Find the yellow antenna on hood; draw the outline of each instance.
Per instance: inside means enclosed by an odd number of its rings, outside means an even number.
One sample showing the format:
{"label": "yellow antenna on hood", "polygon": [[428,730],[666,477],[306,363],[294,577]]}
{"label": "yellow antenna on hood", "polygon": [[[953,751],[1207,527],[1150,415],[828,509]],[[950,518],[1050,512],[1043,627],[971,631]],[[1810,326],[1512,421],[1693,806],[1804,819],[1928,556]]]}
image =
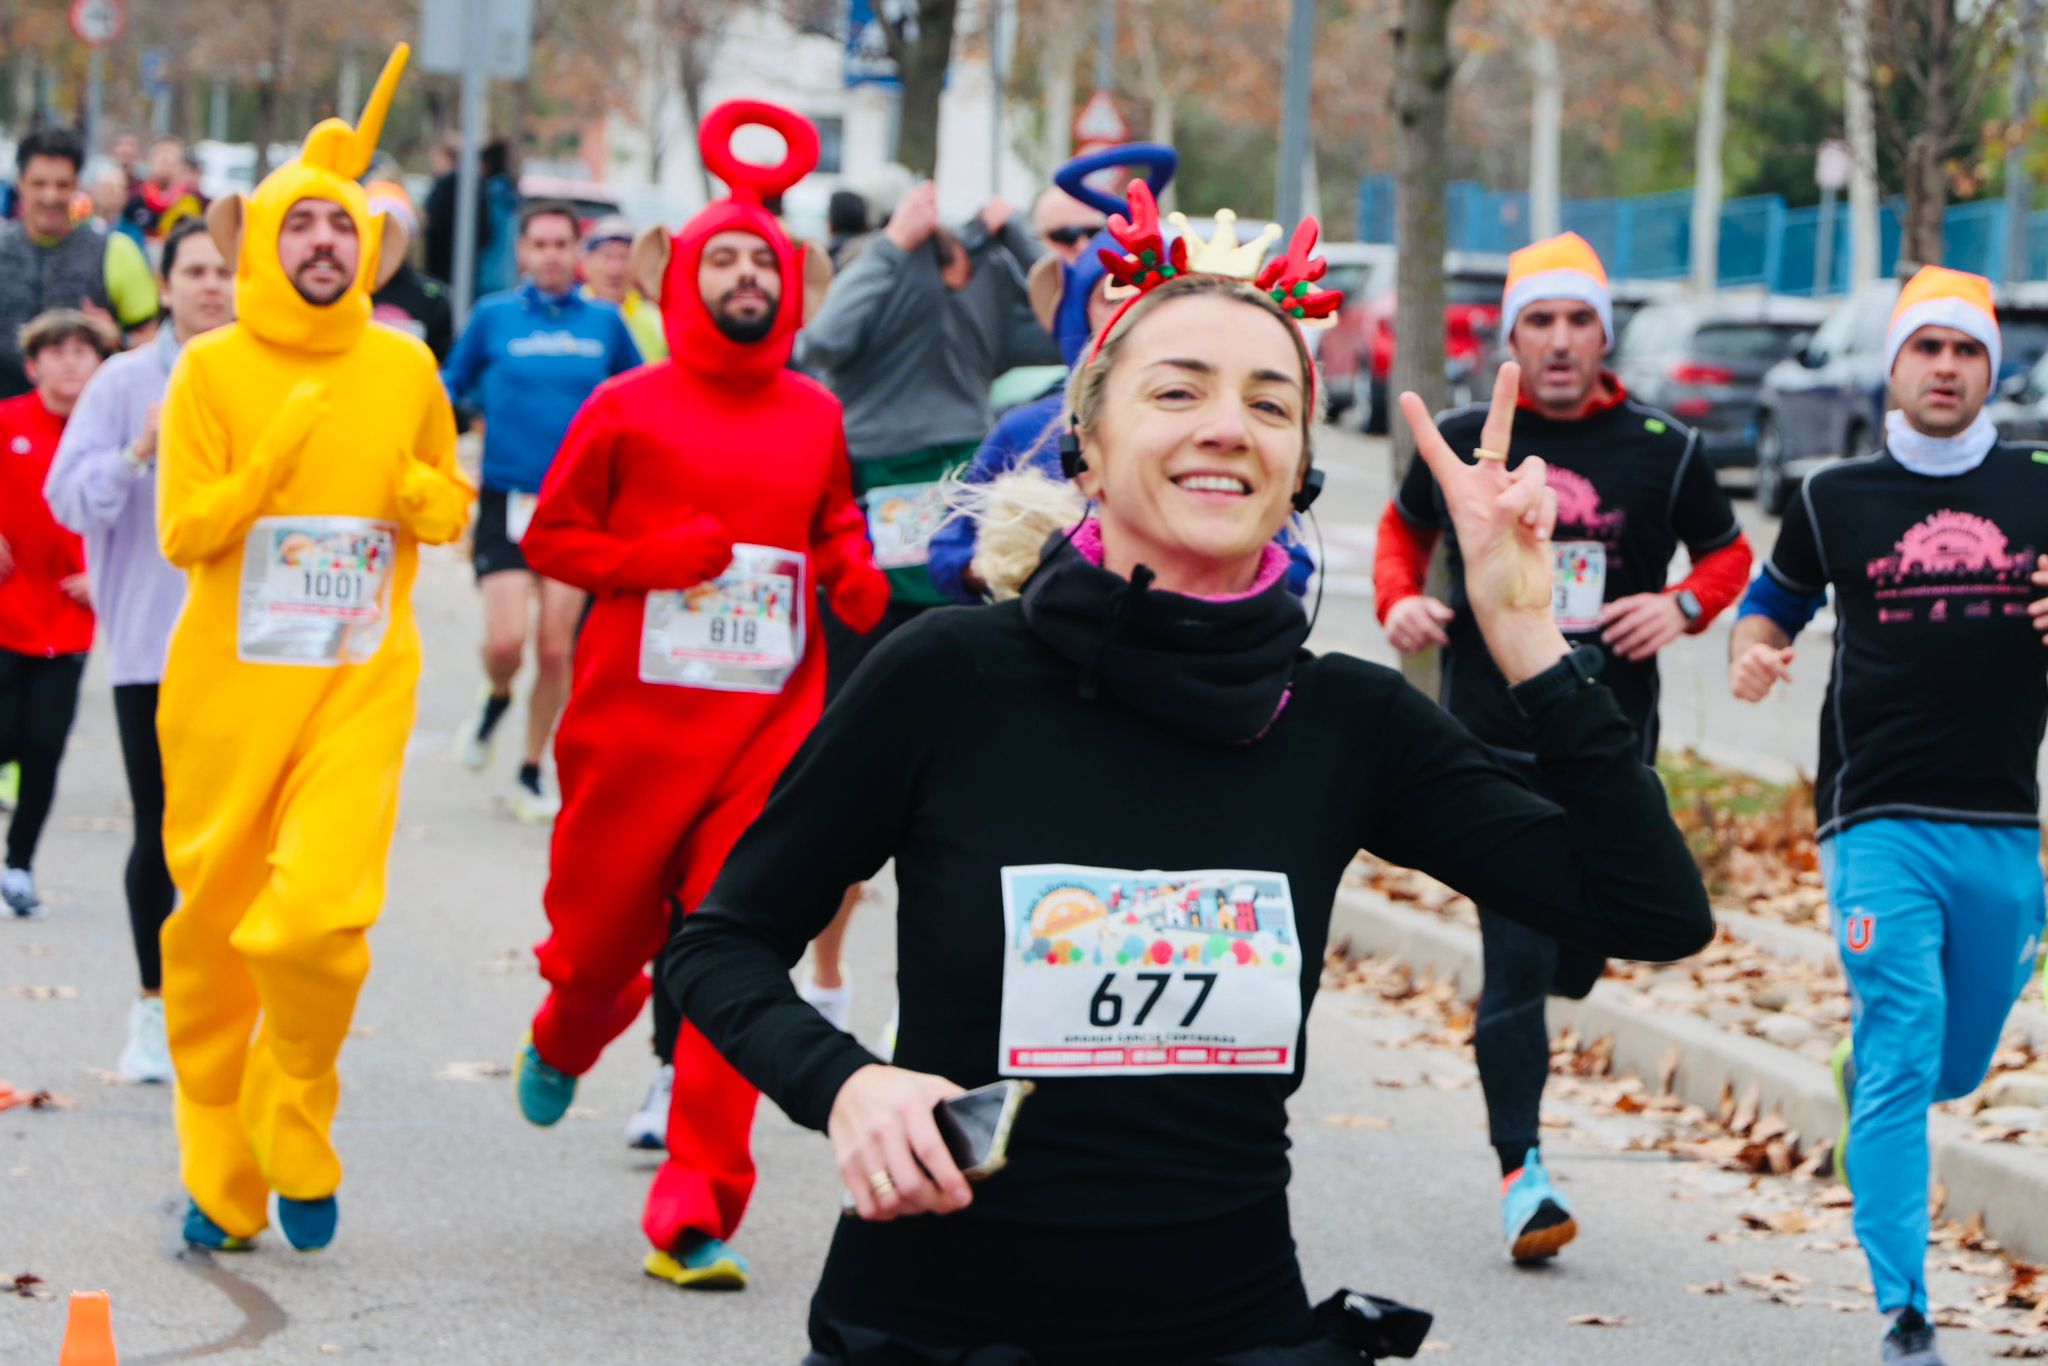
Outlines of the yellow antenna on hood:
{"label": "yellow antenna on hood", "polygon": [[351,176],[358,177],[368,170],[380,139],[382,129],[400,77],[408,62],[410,48],[407,43],[399,42],[383,68],[358,121],[355,134],[356,148],[355,165],[346,169]]}
{"label": "yellow antenna on hood", "polygon": [[323,119],[305,138],[298,160],[307,167],[330,171],[352,180],[360,178],[371,164],[399,77],[407,64],[409,45],[401,41],[393,51],[368,99],[356,128],[340,118]]}

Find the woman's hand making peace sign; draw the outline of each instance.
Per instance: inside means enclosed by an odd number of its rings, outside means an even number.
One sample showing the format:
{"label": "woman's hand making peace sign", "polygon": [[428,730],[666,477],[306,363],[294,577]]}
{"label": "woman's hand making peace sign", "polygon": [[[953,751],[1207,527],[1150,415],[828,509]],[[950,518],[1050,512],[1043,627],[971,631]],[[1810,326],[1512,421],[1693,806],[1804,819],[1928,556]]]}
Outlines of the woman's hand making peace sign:
{"label": "woman's hand making peace sign", "polygon": [[1411,391],[1400,394],[1400,403],[1422,457],[1442,492],[1455,529],[1464,567],[1466,594],[1492,657],[1511,685],[1533,677],[1561,659],[1570,649],[1552,616],[1552,535],[1557,501],[1547,486],[1545,463],[1532,455],[1510,473],[1507,455],[1520,380],[1520,367],[1511,361],[1500,367],[1475,462],[1467,464],[1445,442],[1422,399]]}

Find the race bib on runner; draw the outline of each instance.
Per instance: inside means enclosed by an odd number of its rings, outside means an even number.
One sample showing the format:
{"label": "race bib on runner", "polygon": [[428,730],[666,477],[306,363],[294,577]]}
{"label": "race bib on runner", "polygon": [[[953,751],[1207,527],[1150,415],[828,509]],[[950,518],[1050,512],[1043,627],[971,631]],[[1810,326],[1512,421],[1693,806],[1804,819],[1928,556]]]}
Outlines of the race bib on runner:
{"label": "race bib on runner", "polygon": [[730,566],[718,577],[684,590],[648,592],[645,599],[639,678],[644,682],[729,691],[778,693],[799,664],[804,646],[805,557],[798,551],[738,543]]}
{"label": "race bib on runner", "polygon": [[1554,542],[1553,615],[1559,630],[1567,634],[1594,631],[1600,626],[1605,594],[1607,551],[1603,543],[1595,541]]}
{"label": "race bib on runner", "polygon": [[376,653],[384,637],[389,615],[390,577],[396,549],[396,524],[378,520],[337,516],[259,518],[245,537],[238,623],[238,655],[243,661],[325,666],[366,661]]}
{"label": "race bib on runner", "polygon": [[1001,871],[1006,938],[998,1069],[1010,1076],[1292,1073],[1302,1024],[1301,957],[1289,883],[1284,874],[1236,870],[1134,871],[1053,864],[1005,868]]}
{"label": "race bib on runner", "polygon": [[871,488],[864,496],[868,527],[877,567],[885,570],[925,565],[928,560],[928,542],[949,515],[942,483],[935,482]]}
{"label": "race bib on runner", "polygon": [[508,540],[515,544],[520,543],[530,525],[537,506],[538,494],[515,491],[508,491],[506,498],[506,532]]}

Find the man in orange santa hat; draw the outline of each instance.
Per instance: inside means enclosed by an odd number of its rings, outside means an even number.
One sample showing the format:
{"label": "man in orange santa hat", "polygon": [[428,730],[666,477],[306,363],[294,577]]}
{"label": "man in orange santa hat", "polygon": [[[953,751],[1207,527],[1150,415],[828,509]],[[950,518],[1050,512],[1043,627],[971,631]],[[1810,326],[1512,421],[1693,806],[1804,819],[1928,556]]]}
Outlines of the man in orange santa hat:
{"label": "man in orange santa hat", "polygon": [[[633,246],[635,280],[660,305],[671,357],[600,385],[576,417],[551,470],[521,549],[536,571],[594,594],[555,748],[563,798],[544,901],[552,932],[537,953],[549,990],[517,1063],[517,1093],[527,1120],[555,1124],[604,1048],[637,1018],[651,991],[646,968],[669,935],[673,915],[696,906],[822,710],[826,662],[814,607],[819,587],[839,618],[864,633],[880,619],[889,598],[853,497],[839,403],[820,385],[786,368],[796,334],[831,274],[821,252],[794,244],[763,205],[815,166],[819,140],[810,122],[772,105],[739,100],[716,108],[699,131],[703,162],[731,188],[674,236],[652,229]],[[744,1286],[747,1263],[728,1247],[755,1183],[749,1140],[756,1092],[688,1025],[676,1043],[666,1157],[643,1214],[649,1274],[686,1286]],[[773,128],[788,149],[779,167],[754,166],[732,155],[731,135],[747,123]]]}

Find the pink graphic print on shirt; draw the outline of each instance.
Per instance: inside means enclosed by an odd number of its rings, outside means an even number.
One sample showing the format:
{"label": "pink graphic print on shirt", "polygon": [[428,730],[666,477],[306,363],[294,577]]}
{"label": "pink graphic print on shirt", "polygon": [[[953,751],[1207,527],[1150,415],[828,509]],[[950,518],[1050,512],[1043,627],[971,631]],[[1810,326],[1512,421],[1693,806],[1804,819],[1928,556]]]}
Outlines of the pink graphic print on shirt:
{"label": "pink graphic print on shirt", "polygon": [[2036,552],[2031,546],[2012,552],[2006,533],[1987,517],[1945,509],[1912,526],[1896,544],[1895,553],[1870,560],[1865,570],[1876,597],[1880,622],[1895,623],[1920,619],[1920,607],[1926,606],[1925,620],[1935,624],[1949,620],[2025,616]]}
{"label": "pink graphic print on shirt", "polygon": [[1626,510],[1604,511],[1597,488],[1585,476],[1555,464],[1547,464],[1546,481],[1557,501],[1557,539],[1589,538],[1610,543],[1619,542],[1626,519]]}

